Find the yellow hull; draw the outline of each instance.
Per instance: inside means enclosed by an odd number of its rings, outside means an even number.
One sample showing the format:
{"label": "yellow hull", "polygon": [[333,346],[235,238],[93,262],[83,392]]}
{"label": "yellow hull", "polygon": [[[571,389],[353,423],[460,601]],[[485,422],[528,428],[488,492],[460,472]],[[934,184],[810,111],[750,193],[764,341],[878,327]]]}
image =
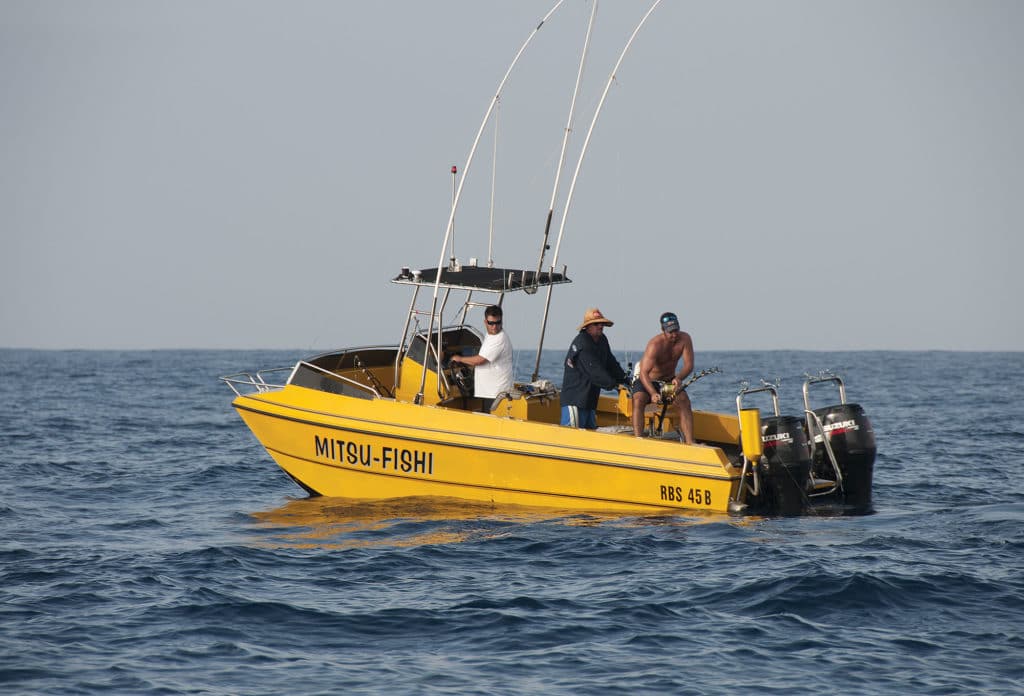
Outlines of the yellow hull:
{"label": "yellow hull", "polygon": [[238,396],[233,404],[259,441],[283,469],[304,488],[316,494],[349,498],[382,499],[410,496],[441,496],[495,503],[586,510],[645,511],[670,508],[725,512],[739,491],[741,474],[720,449],[609,433],[571,429],[552,424],[383,398],[365,399],[290,385],[277,390]]}

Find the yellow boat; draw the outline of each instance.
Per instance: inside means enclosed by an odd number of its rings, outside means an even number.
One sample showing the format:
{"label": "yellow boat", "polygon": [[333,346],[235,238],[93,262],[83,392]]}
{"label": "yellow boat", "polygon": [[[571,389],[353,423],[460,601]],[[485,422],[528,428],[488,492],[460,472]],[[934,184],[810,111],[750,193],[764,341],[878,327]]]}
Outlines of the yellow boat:
{"label": "yellow boat", "polygon": [[[343,349],[302,360],[291,368],[232,375],[222,378],[236,393],[233,405],[260,442],[284,471],[310,494],[358,499],[387,499],[411,496],[436,496],[491,503],[572,509],[640,512],[665,509],[793,514],[807,510],[816,498],[869,505],[875,440],[859,406],[846,404],[841,381],[842,404],[816,414],[807,404],[806,421],[774,415],[762,420],[758,410],[743,408],[743,396],[763,388],[741,392],[734,415],[694,411],[695,446],[681,443],[671,418],[649,405],[644,423],[652,437],[635,438],[630,425],[632,403],[625,391],[600,396],[597,431],[560,427],[559,387],[537,375],[497,399],[489,413],[481,413],[466,367],[446,360],[451,354],[472,354],[482,345],[481,335],[466,322],[472,308],[501,303],[507,293],[546,291],[542,340],[553,286],[569,282],[565,269],[543,271],[553,210],[549,209],[537,271],[459,263],[454,254],[446,259],[462,184],[455,191],[438,266],[414,271],[404,267],[392,282],[412,288],[413,297],[399,344]],[[480,137],[478,133],[466,164],[467,172]],[[480,302],[479,295],[494,296],[493,302]]]}
{"label": "yellow boat", "polygon": [[[759,391],[773,388],[746,389],[738,398],[736,415],[694,411],[695,446],[681,443],[672,417],[649,405],[644,424],[655,437],[635,438],[630,424],[632,403],[625,391],[600,397],[597,431],[559,426],[558,388],[545,379],[520,384],[496,401],[490,413],[481,413],[481,401],[473,396],[469,368],[445,360],[445,355],[474,352],[482,343],[480,333],[467,325],[454,325],[435,332],[412,331],[401,345],[344,349],[301,360],[276,384],[283,369],[222,377],[235,391],[234,407],[280,467],[310,494],[361,499],[388,499],[409,496],[438,496],[493,503],[586,510],[647,511],[667,508],[794,515],[808,508],[817,494],[862,505],[870,502],[870,464],[852,498],[850,484],[864,473],[847,472],[845,489],[837,496],[837,477],[817,479],[812,472],[813,456],[803,424],[777,415],[762,419],[758,409],[742,408],[742,396]],[[452,290],[466,293],[457,314],[472,306],[474,292],[504,293],[568,282],[564,275],[465,266],[459,270],[443,269],[441,285],[448,303]],[[859,406],[844,403],[843,408],[821,420],[833,461],[839,440],[856,427],[865,438],[871,429]],[[404,271],[393,281],[419,289],[436,286],[437,270],[433,269],[414,274]],[[839,451],[839,460],[850,459],[846,450],[864,450],[867,444]],[[826,425],[857,419],[843,430]]]}

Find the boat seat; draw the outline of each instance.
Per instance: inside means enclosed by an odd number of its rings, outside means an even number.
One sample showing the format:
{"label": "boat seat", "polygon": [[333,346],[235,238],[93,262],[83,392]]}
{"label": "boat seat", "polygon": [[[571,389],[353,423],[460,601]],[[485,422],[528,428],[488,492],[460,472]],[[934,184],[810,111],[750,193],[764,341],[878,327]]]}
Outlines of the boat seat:
{"label": "boat seat", "polygon": [[809,482],[809,486],[812,491],[817,491],[826,490],[832,488],[837,484],[834,480],[820,479],[812,477]]}

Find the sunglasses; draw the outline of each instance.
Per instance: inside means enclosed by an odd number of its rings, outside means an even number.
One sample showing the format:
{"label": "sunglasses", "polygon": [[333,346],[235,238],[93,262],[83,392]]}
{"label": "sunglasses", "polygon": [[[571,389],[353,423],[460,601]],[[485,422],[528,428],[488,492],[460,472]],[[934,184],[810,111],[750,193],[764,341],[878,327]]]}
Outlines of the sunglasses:
{"label": "sunglasses", "polygon": [[502,324],[502,320],[498,319],[500,320],[494,321],[486,320],[486,324],[492,326],[494,326]]}

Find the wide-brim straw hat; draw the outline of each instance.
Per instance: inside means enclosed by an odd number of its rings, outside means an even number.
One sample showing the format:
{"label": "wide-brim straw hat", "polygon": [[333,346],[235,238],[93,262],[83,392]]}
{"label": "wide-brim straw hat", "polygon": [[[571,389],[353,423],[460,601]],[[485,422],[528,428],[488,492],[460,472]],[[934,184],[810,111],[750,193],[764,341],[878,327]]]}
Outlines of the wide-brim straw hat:
{"label": "wide-brim straw hat", "polygon": [[591,324],[602,324],[606,326],[613,326],[614,323],[606,318],[604,316],[598,308],[590,308],[585,312],[583,322],[577,329],[581,331]]}

